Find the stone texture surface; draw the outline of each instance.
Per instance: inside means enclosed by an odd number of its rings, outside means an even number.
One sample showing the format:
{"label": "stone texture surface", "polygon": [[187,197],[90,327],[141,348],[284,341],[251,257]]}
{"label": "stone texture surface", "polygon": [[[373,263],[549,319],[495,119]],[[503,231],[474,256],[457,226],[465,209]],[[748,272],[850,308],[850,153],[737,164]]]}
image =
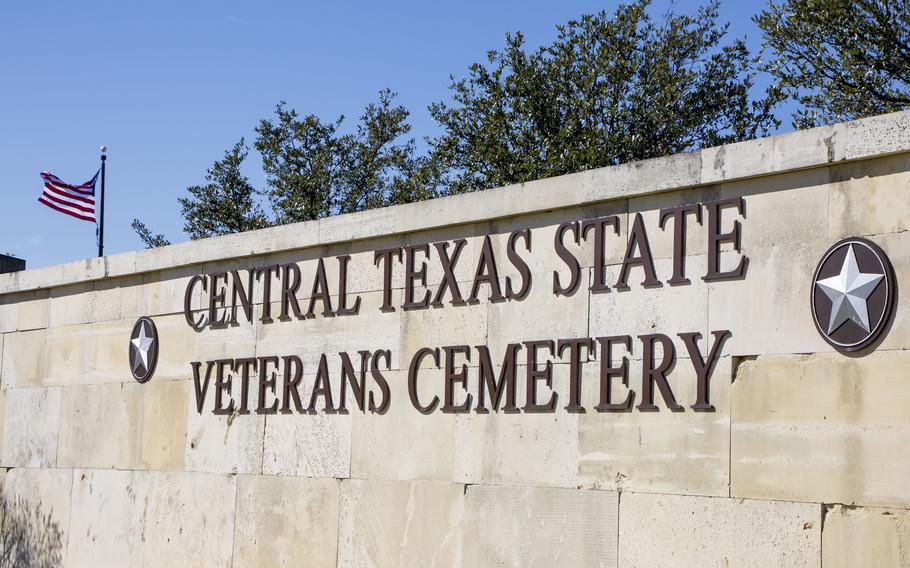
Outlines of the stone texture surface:
{"label": "stone texture surface", "polygon": [[[367,479],[451,481],[453,474],[456,419],[454,415],[437,412],[431,415],[422,415],[412,406],[408,396],[407,371],[393,373],[388,376],[391,398],[388,411],[382,415],[352,410],[351,477]],[[443,371],[427,368],[418,375],[418,390],[422,403],[427,403],[435,396],[444,399]]]}
{"label": "stone texture surface", "polygon": [[188,381],[153,381],[144,385],[134,383],[91,385],[61,388],[60,432],[58,439],[57,461],[60,467],[81,468],[157,469],[167,470],[183,469],[187,426],[187,394],[190,387]]}
{"label": "stone texture surface", "polygon": [[619,506],[619,566],[650,568],[687,566],[786,567],[821,567],[821,506],[816,504],[742,500],[724,498],[622,493]]}
{"label": "stone texture surface", "polygon": [[[548,401],[553,391],[559,395],[556,413],[521,413],[457,414],[455,424],[455,482],[475,484],[520,485],[555,487],[574,487],[578,485],[577,468],[579,452],[578,431],[579,415],[566,412],[564,408],[568,391],[569,365],[553,365],[553,390],[549,389],[541,381],[537,393],[537,403]],[[517,369],[516,395],[518,407],[524,406],[527,392],[525,379],[526,367],[522,365]],[[472,372],[469,376],[469,390],[476,395],[478,375]],[[493,363],[497,371],[500,364]]]}
{"label": "stone texture surface", "polygon": [[504,566],[539,567],[569,566],[578,568],[616,566],[616,541],[618,514],[618,497],[614,492],[471,485],[467,488],[465,505],[463,566],[481,567]]}
{"label": "stone texture surface", "polygon": [[338,567],[462,567],[462,523],[464,511],[464,486],[455,484],[431,482],[401,482],[351,479],[342,481],[340,512]]}
{"label": "stone texture surface", "polygon": [[240,416],[236,414],[228,415],[213,415],[211,409],[205,409],[202,414],[197,414],[194,397],[190,396],[187,402],[187,428],[184,465],[187,471],[230,473],[262,473],[265,416],[255,414]]}
{"label": "stone texture surface", "polygon": [[49,329],[47,333],[46,347],[47,359],[44,375],[44,385],[76,385],[94,383],[133,382],[129,369],[128,351],[127,346],[134,321],[117,320],[117,321],[59,327]]}
{"label": "stone texture surface", "polygon": [[338,534],[338,519],[340,496],[340,482],[333,479],[304,479],[264,476],[240,476],[238,484],[232,568],[268,567],[289,568],[299,566],[332,568],[336,566]]}
{"label": "stone texture surface", "polygon": [[710,183],[765,174],[769,169],[776,172],[784,172],[841,161],[846,157],[847,137],[844,125],[838,124],[813,129],[787,133],[782,135],[710,148],[702,150],[701,183]]}
{"label": "stone texture surface", "polygon": [[832,182],[830,193],[830,236],[832,240],[850,236],[874,235],[906,231],[910,226],[910,204],[906,198],[910,185],[910,157],[905,154],[895,156],[841,165],[831,169]]}
{"label": "stone texture surface", "polygon": [[[263,473],[270,474],[312,477],[345,478],[350,477],[351,461],[352,415],[324,413],[323,407],[317,406],[319,412],[299,414],[278,414],[265,416]],[[303,375],[301,400],[305,406],[308,402],[315,382],[315,375]],[[333,400],[338,405],[340,398],[340,385],[333,374],[332,384]]]}
{"label": "stone texture surface", "polygon": [[[659,394],[655,392],[655,402],[661,409],[657,412],[598,413],[593,409],[599,399],[600,382],[596,372],[586,372],[583,385],[583,402],[588,411],[579,417],[578,446],[578,471],[581,482],[588,486],[614,490],[726,496],[729,492],[731,359],[726,357],[717,362],[710,384],[710,402],[717,409],[713,412],[696,412],[691,409],[696,400],[696,374],[689,359],[679,359],[668,380],[678,403],[684,406],[683,412],[670,412]],[[631,361],[630,366],[630,387],[636,392],[635,405],[641,402],[641,361]],[[629,393],[619,379],[613,379],[612,400],[618,402],[625,400]]]}
{"label": "stone texture surface", "polygon": [[3,430],[2,467],[52,467],[56,466],[58,428],[60,417],[61,393],[59,388],[41,388],[37,389],[14,389],[6,392]]}
{"label": "stone texture surface", "polygon": [[910,498],[906,490],[906,480],[910,475],[910,461],[894,449],[910,444],[910,386],[905,379],[910,352],[874,352],[862,358],[847,358],[839,354],[764,356],[740,364],[732,389],[731,488],[732,496],[801,501],[872,505],[909,506]]}
{"label": "stone texture surface", "polygon": [[817,332],[813,322],[809,302],[812,276],[819,260],[831,244],[823,242],[775,246],[758,255],[750,255],[748,274],[743,281],[709,283],[708,326],[711,330],[731,330],[733,334],[725,349],[726,354],[737,356],[749,356],[762,354],[827,352],[832,350]]}
{"label": "stone texture surface", "polygon": [[595,169],[585,172],[584,185],[584,199],[590,201],[612,199],[647,193],[652,193],[673,188],[680,188],[698,185],[701,181],[702,154],[698,151],[664,157],[639,161],[606,168]]}
{"label": "stone texture surface", "polygon": [[137,481],[136,474],[126,471],[104,470],[75,470],[74,474],[71,504],[71,519],[78,519],[78,527],[72,523],[68,544],[67,555],[68,565],[74,567],[119,566],[142,567],[144,512],[149,496],[145,485]]}
{"label": "stone texture surface", "polygon": [[48,294],[47,290],[41,290],[29,293],[21,297],[17,301],[17,331],[23,331],[45,328],[48,324]]}
{"label": "stone texture surface", "polygon": [[29,530],[33,535],[47,537],[47,545],[44,550],[60,559],[63,566],[67,566],[66,551],[70,525],[70,501],[73,478],[73,471],[67,469],[15,468],[7,471],[3,479],[3,496],[7,499],[7,503],[13,506],[18,514],[36,512],[43,517],[48,516],[48,525],[37,523],[32,519]]}
{"label": "stone texture surface", "polygon": [[849,160],[882,155],[897,152],[906,151],[910,145],[910,136],[908,136],[908,125],[910,125],[910,114],[899,112],[870,117],[842,124],[846,132],[847,141],[845,151],[845,158]]}
{"label": "stone texture surface", "polygon": [[141,385],[130,385],[139,392],[138,398],[140,431],[138,454],[134,467],[141,469],[164,470],[183,470],[184,466],[188,416],[186,411],[193,387],[189,381],[156,381]]}
{"label": "stone texture surface", "polygon": [[[556,338],[587,337],[589,297],[585,290],[588,281],[587,270],[582,277],[581,289],[570,297],[557,297],[553,295],[550,280],[553,272],[544,272],[533,275],[533,284],[527,299],[521,302],[511,301],[490,303],[487,318],[487,343],[493,361],[501,361],[506,352],[506,346],[511,343]],[[474,367],[478,364],[476,360],[469,363]],[[533,312],[528,309],[529,304],[534,306]],[[476,353],[471,356],[476,359]]]}
{"label": "stone texture surface", "polygon": [[75,470],[71,506],[72,523],[68,545],[68,566],[102,566],[171,567],[176,566],[213,567],[230,567],[231,559],[236,483],[236,477],[219,475],[105,470]]}
{"label": "stone texture surface", "polygon": [[[628,290],[611,288],[611,292],[591,294],[589,298],[590,306],[590,326],[589,333],[591,337],[625,334],[634,336],[657,333],[667,334],[672,337],[681,332],[697,332],[702,334],[702,341],[708,331],[708,285],[698,277],[691,278],[691,283],[675,286],[665,285],[645,288],[640,284],[644,277],[640,268],[633,268],[630,273]],[[687,259],[687,267],[694,275],[703,274],[706,266],[706,256],[692,256]],[[672,259],[655,260],[656,273],[663,279],[669,278],[672,273]],[[607,268],[608,282],[616,282],[621,267],[614,265]],[[632,356],[639,359],[642,353],[635,351]],[[641,306],[648,306],[644,311]],[[725,329],[714,327],[710,329]]]}
{"label": "stone texture surface", "polygon": [[43,384],[45,373],[46,334],[45,329],[25,332],[3,334],[3,356],[0,362],[0,381],[3,389],[15,388],[38,387]]}
{"label": "stone texture surface", "polygon": [[[320,356],[324,353],[332,356],[343,351],[354,355],[361,350],[391,350],[391,368],[396,369],[399,364],[399,325],[403,317],[399,308],[392,312],[381,312],[382,292],[361,293],[361,309],[358,315],[327,317],[321,316],[322,302],[315,304],[316,318],[281,322],[276,319],[274,323],[257,325],[257,334],[250,344],[255,346],[257,353],[264,355],[299,355],[304,363],[304,373],[314,373],[318,366]],[[395,295],[393,305],[400,306],[400,296]],[[277,304],[273,304],[272,314],[279,314]],[[304,302],[300,309],[305,312],[308,305]],[[337,304],[337,299],[333,299],[333,306]],[[212,334],[214,340],[218,334]]]}
{"label": "stone texture surface", "polygon": [[142,486],[139,490],[147,499],[143,504],[143,566],[164,568],[197,567],[218,567],[227,568],[231,566],[237,480],[235,476],[179,473],[137,472],[134,476],[136,483]]}
{"label": "stone texture surface", "polygon": [[849,568],[860,566],[871,568],[905,568],[910,566],[910,547],[906,546],[910,538],[910,512],[903,510],[847,507],[842,505],[828,506],[824,519],[824,527],[822,535],[822,548],[823,552],[822,565],[826,568]]}
{"label": "stone texture surface", "polygon": [[133,457],[138,446],[139,434],[138,389],[128,384],[114,384],[61,388],[60,417],[57,460],[60,467],[75,468],[110,468],[127,469],[134,463]]}

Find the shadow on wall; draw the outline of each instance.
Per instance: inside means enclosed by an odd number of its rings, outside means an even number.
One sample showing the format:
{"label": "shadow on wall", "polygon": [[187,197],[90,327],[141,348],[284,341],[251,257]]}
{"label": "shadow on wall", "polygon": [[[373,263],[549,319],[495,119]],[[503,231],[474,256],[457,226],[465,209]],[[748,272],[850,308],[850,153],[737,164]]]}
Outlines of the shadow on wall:
{"label": "shadow on wall", "polygon": [[46,568],[62,566],[62,532],[57,523],[52,520],[49,512],[43,513],[39,504],[33,505],[27,500],[18,496],[0,496],[0,568]]}

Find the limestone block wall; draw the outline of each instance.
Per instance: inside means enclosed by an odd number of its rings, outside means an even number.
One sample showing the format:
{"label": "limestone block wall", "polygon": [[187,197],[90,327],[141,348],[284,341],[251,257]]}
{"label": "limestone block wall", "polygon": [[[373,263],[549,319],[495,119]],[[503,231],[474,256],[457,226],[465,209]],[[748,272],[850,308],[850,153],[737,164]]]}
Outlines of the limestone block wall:
{"label": "limestone block wall", "polygon": [[[741,566],[909,566],[910,310],[901,295],[910,275],[910,113],[901,113],[465,195],[0,276],[0,469],[6,502],[50,514],[50,523],[29,529],[46,552],[59,554],[64,566],[380,566],[568,566],[572,567]],[[678,358],[666,378],[682,410],[673,411],[660,391],[653,393],[657,411],[599,412],[602,352],[584,354],[577,369],[566,355],[543,353],[531,366],[551,369],[550,386],[539,381],[536,401],[558,395],[555,412],[418,412],[409,396],[408,377],[414,359],[425,347],[487,346],[497,374],[512,343],[629,335],[633,347],[614,356],[628,365],[628,385],[612,380],[612,400],[642,403],[643,335],[668,335]],[[200,412],[191,362],[296,355],[303,365],[299,386],[304,403],[319,386],[323,353],[336,403],[343,387],[339,353],[388,351],[380,369],[389,386],[386,411],[327,412],[325,395],[314,412],[215,414],[211,391]],[[897,309],[883,339],[858,355],[839,354],[818,335],[808,306],[814,269],[830,245],[847,236],[871,239],[891,258],[898,285]],[[361,299],[358,314],[325,316],[321,301],[310,318],[280,318],[282,300],[253,287],[251,321],[195,332],[186,319],[208,315],[209,292],[184,294],[195,276],[292,264],[299,268],[301,312],[322,264],[334,306],[338,307],[339,256],[347,257],[346,295]],[[554,295],[554,272],[564,284],[572,272],[554,247],[561,224],[613,216],[600,268],[594,238],[563,241],[583,270],[575,293]],[[419,377],[419,400],[446,399],[446,385],[457,385],[457,403],[481,389],[481,360],[474,351],[451,369],[467,368],[462,384],[424,358]],[[510,234],[528,228],[532,243],[517,240],[532,284],[525,298],[499,300],[488,283],[470,300],[481,257],[496,256],[499,282],[517,287],[525,275],[509,259]],[[709,236],[707,203],[742,198],[743,209],[725,208],[721,231],[740,223],[740,247],[723,241],[717,261],[725,271],[748,259],[742,278],[703,281],[715,254]],[[128,342],[133,324],[142,316],[152,317],[159,335],[159,358],[152,380],[139,384],[130,373]],[[711,412],[696,412],[698,372],[681,333],[699,333],[699,352],[706,357],[718,330],[729,330],[710,379]],[[700,204],[704,222],[687,219],[684,283],[674,285],[674,230],[659,220],[662,208]],[[395,263],[386,288],[376,251],[426,245],[426,280],[410,287],[406,263]],[[637,223],[644,227],[660,285],[648,285],[641,265],[628,270],[628,286],[615,288]],[[448,276],[467,301],[453,305],[450,289],[439,307],[401,309],[408,296],[435,295]],[[517,359],[516,400],[528,399],[526,343]],[[449,275],[442,269],[436,242],[461,252]],[[576,380],[583,412],[566,410]],[[602,267],[610,292],[592,291]],[[252,375],[248,392],[258,393],[259,374]],[[237,382],[229,397],[240,405]],[[267,308],[277,321],[261,321]]]}

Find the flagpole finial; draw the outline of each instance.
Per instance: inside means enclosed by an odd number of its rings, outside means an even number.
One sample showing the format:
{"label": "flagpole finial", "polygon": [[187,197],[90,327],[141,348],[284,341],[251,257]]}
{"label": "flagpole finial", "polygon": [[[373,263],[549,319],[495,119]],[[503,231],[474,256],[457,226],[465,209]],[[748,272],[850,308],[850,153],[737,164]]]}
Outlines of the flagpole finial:
{"label": "flagpole finial", "polygon": [[102,145],[100,148],[101,153],[103,154],[107,152],[107,150],[108,150],[106,146]]}

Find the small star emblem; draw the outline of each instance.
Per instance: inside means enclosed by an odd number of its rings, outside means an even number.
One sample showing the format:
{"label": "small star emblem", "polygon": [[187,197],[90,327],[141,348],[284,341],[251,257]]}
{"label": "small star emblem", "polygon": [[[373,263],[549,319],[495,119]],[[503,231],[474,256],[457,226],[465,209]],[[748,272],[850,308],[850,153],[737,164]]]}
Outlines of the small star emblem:
{"label": "small star emblem", "polygon": [[158,344],[157,331],[151,319],[144,317],[138,320],[134,326],[131,335],[129,347],[129,361],[132,374],[135,379],[140,382],[145,382],[151,378],[156,364],[158,352]]}
{"label": "small star emblem", "polygon": [[825,341],[839,351],[849,352],[859,350],[873,343],[886,327],[895,303],[893,269],[884,251],[872,242],[861,238],[847,238],[837,243],[828,250],[817,267],[813,281],[811,305],[815,325]]}

